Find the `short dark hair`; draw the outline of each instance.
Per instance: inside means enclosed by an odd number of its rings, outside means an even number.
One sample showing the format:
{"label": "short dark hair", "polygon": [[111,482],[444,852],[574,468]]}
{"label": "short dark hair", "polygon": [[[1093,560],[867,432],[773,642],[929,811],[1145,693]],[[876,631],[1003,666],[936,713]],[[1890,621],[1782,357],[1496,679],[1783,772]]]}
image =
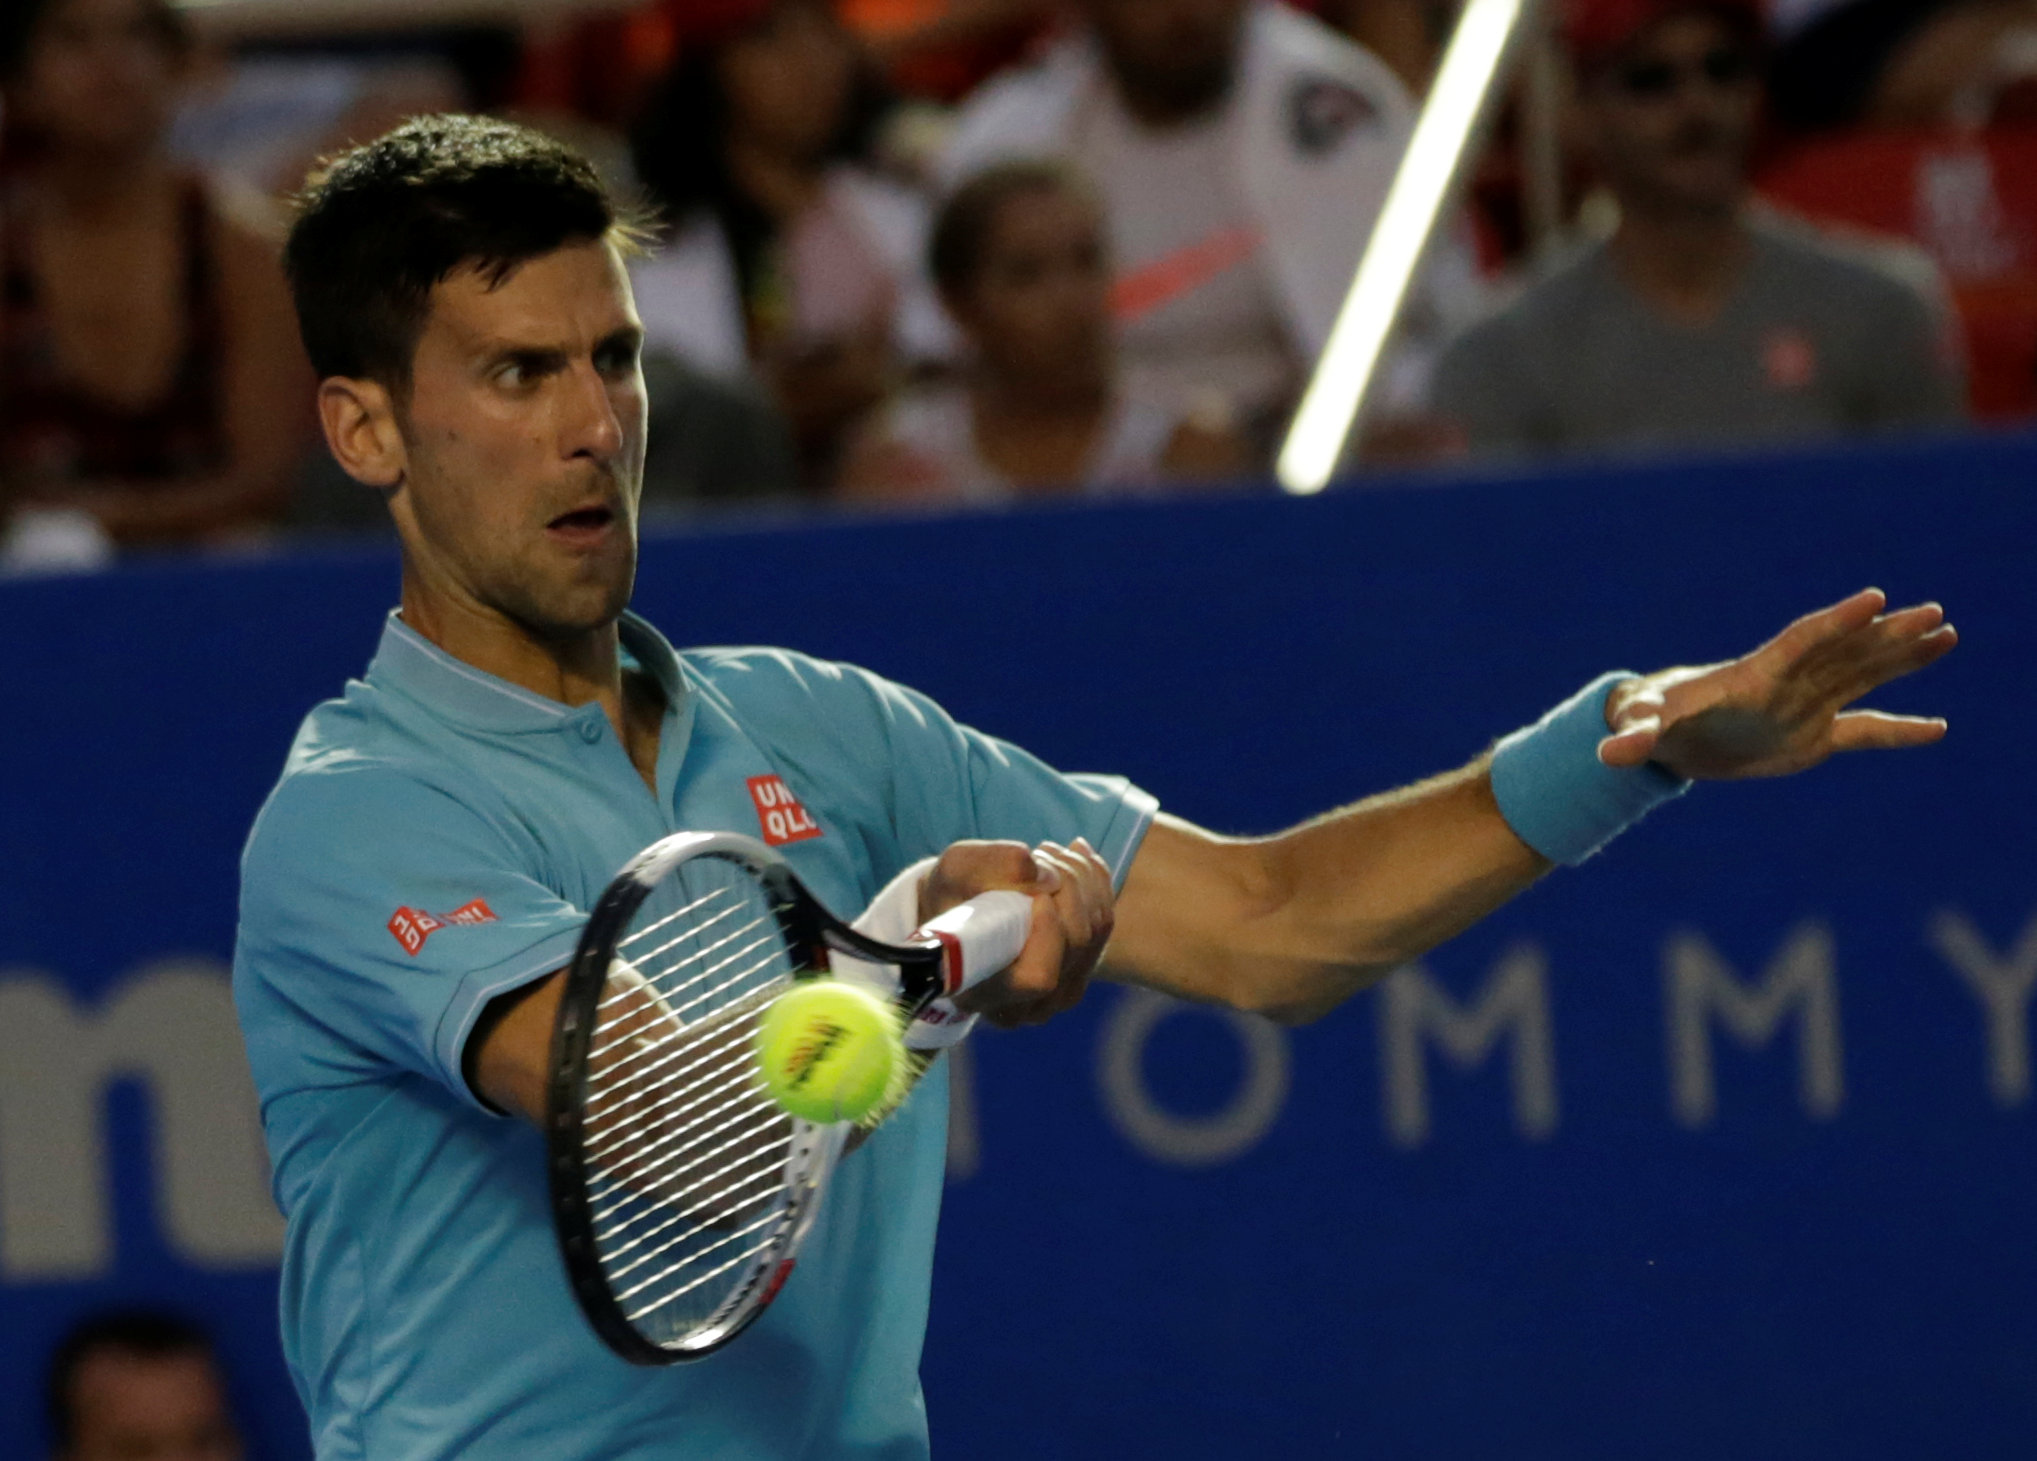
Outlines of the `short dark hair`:
{"label": "short dark hair", "polygon": [[1047,158],[997,163],[968,178],[945,200],[932,227],[928,255],[928,268],[941,294],[952,297],[966,293],[977,277],[992,226],[1004,205],[1013,198],[1035,192],[1069,195],[1095,204],[1095,192],[1081,174],[1065,163]]}
{"label": "short dark hair", "polygon": [[428,317],[432,289],[461,268],[477,268],[493,288],[521,264],[572,243],[608,239],[631,251],[645,234],[638,212],[609,193],[591,163],[575,149],[532,128],[501,120],[451,114],[421,117],[325,163],[307,180],[284,255],[304,344],[318,375],[369,378],[398,389],[408,386],[416,343]]}
{"label": "short dark hair", "polygon": [[[49,13],[61,0],[9,0],[0,10],[0,83],[18,80],[26,65],[40,28]],[[167,0],[142,0],[142,6],[151,29],[167,52],[179,58],[190,50],[191,37],[180,11]]]}
{"label": "short dark hair", "polygon": [[164,1359],[193,1355],[215,1358],[214,1344],[203,1330],[176,1315],[156,1310],[130,1309],[97,1314],[75,1325],[60,1341],[52,1355],[45,1382],[47,1419],[55,1451],[68,1451],[76,1439],[77,1419],[72,1406],[72,1392],[78,1371],[93,1354],[109,1350],[146,1359]]}

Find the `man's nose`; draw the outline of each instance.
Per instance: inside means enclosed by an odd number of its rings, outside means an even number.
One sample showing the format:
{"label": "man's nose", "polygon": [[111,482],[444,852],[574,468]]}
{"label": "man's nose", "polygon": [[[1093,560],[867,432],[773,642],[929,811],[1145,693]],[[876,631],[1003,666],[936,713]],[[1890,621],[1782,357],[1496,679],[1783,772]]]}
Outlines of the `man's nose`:
{"label": "man's nose", "polygon": [[561,448],[567,458],[584,457],[603,462],[611,460],[621,452],[624,440],[624,429],[606,380],[590,361],[576,363],[571,374]]}

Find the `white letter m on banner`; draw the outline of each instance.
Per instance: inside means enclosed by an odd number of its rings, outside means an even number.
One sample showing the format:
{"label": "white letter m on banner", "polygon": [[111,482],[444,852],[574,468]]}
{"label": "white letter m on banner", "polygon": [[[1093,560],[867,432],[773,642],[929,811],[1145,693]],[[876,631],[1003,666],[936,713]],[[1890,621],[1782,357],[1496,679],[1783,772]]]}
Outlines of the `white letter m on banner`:
{"label": "white letter m on banner", "polygon": [[1817,1120],[1835,1116],[1843,1101],[1842,1059],[1834,949],[1828,930],[1809,922],[1796,929],[1768,965],[1762,982],[1749,988],[1702,937],[1692,932],[1671,937],[1665,951],[1665,976],[1672,1105],[1675,1116],[1684,1125],[1697,1129],[1711,1124],[1718,1110],[1711,1031],[1714,1016],[1744,1047],[1755,1048],[1772,1040],[1789,1014],[1796,1013],[1799,1095],[1802,1108]]}

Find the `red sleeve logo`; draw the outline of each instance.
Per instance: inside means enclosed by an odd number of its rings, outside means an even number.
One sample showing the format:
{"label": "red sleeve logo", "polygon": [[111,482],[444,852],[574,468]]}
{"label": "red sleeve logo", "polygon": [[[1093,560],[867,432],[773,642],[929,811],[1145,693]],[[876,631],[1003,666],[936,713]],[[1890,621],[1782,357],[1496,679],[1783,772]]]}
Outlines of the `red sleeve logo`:
{"label": "red sleeve logo", "polygon": [[389,930],[406,952],[414,958],[423,949],[431,933],[446,926],[470,926],[497,921],[497,916],[484,900],[477,897],[450,914],[436,915],[408,906],[399,907],[388,923]]}
{"label": "red sleeve logo", "polygon": [[746,783],[757,809],[764,843],[774,847],[823,836],[822,830],[780,777],[775,774],[749,778]]}

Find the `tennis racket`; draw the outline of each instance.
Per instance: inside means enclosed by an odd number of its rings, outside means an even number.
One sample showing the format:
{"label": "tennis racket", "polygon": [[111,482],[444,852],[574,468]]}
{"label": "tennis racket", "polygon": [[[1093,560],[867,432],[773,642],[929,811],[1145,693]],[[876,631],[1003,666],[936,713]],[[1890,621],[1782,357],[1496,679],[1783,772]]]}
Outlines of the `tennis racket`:
{"label": "tennis racket", "polygon": [[773,1001],[799,980],[895,970],[895,997],[903,1019],[942,1030],[926,1043],[943,1043],[958,1019],[949,999],[1010,965],[1024,945],[1032,899],[1013,892],[988,893],[943,915],[902,946],[872,940],[839,920],[801,884],[785,860],[748,836],[683,832],[653,844],[626,866],[596,904],[568,970],[554,1028],[545,1130],[555,1226],[571,1288],[595,1332],[617,1355],[640,1364],[665,1364],[704,1357],[730,1342],[764,1311],[788,1277],[851,1128],[849,1123],[818,1125],[788,1115],[764,1090],[754,1047],[758,1023]]}

